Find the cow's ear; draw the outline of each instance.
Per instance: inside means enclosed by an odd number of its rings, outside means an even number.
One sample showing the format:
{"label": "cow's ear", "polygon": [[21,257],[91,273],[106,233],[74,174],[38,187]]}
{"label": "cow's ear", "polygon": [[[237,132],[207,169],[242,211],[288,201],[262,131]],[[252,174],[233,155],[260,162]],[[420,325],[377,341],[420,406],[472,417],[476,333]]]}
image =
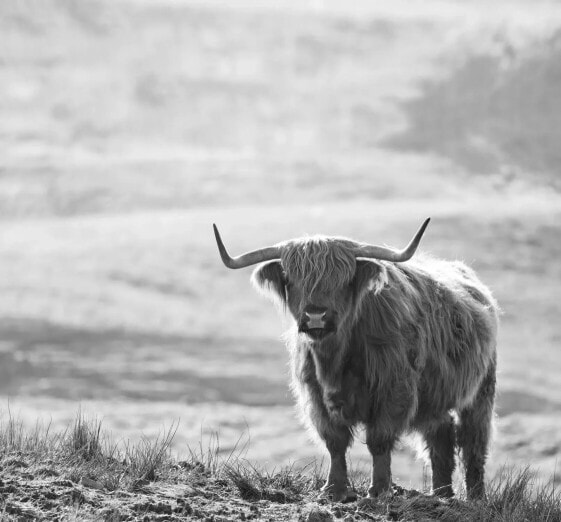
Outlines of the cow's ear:
{"label": "cow's ear", "polygon": [[270,295],[271,293],[278,298],[284,303],[286,300],[286,292],[285,285],[286,281],[284,272],[280,261],[273,261],[264,264],[255,269],[252,276],[252,281],[256,288],[262,292]]}
{"label": "cow's ear", "polygon": [[356,271],[354,280],[355,292],[357,296],[362,296],[367,291],[373,291],[377,294],[387,285],[388,281],[386,268],[381,264],[374,260],[366,260],[358,259],[357,264]]}

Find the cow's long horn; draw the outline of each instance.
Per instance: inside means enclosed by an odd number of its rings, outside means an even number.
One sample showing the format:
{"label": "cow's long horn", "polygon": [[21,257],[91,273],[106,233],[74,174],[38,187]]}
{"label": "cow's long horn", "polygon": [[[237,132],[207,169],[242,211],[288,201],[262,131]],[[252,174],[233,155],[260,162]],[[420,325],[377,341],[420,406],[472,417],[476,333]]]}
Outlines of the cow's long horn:
{"label": "cow's long horn", "polygon": [[229,255],[225,247],[218,230],[215,224],[213,224],[214,232],[219,251],[223,262],[228,268],[235,269],[243,268],[249,266],[271,260],[280,259],[281,255],[280,247],[267,247],[245,253],[237,257],[233,258]]}
{"label": "cow's long horn", "polygon": [[386,247],[371,245],[366,245],[358,247],[356,251],[356,257],[365,258],[372,258],[396,262],[401,262],[409,260],[414,254],[417,249],[421,239],[430,220],[428,217],[424,222],[408,245],[403,250],[397,251]]}

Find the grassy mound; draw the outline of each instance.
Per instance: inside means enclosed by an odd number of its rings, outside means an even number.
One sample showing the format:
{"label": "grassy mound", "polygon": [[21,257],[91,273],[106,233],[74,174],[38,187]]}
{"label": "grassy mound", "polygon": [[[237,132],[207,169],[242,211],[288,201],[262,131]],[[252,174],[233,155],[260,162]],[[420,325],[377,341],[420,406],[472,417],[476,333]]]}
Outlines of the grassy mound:
{"label": "grassy mound", "polygon": [[[87,419],[79,412],[73,424],[61,433],[51,434],[48,427],[39,426],[27,432],[19,422],[11,418],[2,424],[0,431],[0,511],[3,520],[108,520],[202,520],[220,522],[239,520],[304,520],[308,521],[357,520],[406,520],[561,521],[561,496],[553,487],[536,487],[528,470],[504,472],[490,484],[487,500],[479,503],[467,502],[461,493],[454,499],[445,501],[424,493],[395,486],[391,495],[377,501],[365,500],[348,504],[336,504],[317,497],[324,473],[318,465],[302,469],[290,467],[271,472],[256,467],[233,454],[223,459],[218,459],[219,447],[217,443],[207,449],[192,450],[187,460],[178,461],[170,455],[169,447],[175,432],[173,427],[156,441],[142,440],[134,445],[127,442],[112,443],[97,419]],[[367,487],[365,477],[355,476],[353,485],[363,498]]]}

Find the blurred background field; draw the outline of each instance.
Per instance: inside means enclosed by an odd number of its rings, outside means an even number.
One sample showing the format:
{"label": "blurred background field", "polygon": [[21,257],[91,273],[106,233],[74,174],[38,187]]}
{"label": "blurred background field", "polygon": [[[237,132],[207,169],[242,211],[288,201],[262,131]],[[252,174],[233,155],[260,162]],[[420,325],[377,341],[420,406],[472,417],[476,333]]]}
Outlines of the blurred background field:
{"label": "blurred background field", "polygon": [[[553,476],[561,448],[561,324],[561,148],[561,7],[552,2],[422,2],[358,2],[344,6],[334,1],[287,2],[147,1],[8,0],[0,5],[0,410],[32,424],[39,418],[60,427],[72,419],[78,407],[99,416],[116,437],[154,436],[180,418],[174,450],[181,454],[218,431],[223,452],[244,446],[247,457],[272,467],[320,455],[296,420],[287,384],[287,357],[280,336],[288,321],[250,288],[248,271],[230,272],[220,263],[210,225],[216,222],[233,254],[307,233],[340,234],[371,242],[403,245],[427,215],[434,217],[422,247],[440,257],[462,259],[472,265],[495,293],[503,309],[501,337],[497,435],[490,467],[495,471],[504,464],[531,464],[544,480]],[[406,446],[396,458],[395,476],[418,487],[423,469]],[[358,466],[368,456],[360,437],[352,456]]]}

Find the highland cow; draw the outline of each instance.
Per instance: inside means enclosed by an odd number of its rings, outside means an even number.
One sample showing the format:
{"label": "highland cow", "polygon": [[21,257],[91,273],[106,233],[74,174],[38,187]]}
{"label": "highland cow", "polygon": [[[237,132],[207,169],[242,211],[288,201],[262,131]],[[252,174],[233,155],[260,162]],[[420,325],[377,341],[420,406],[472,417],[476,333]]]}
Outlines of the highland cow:
{"label": "highland cow", "polygon": [[253,275],[255,285],[273,295],[289,310],[296,323],[286,337],[290,354],[293,391],[306,423],[320,436],[330,455],[329,473],[322,492],[335,501],[354,500],[357,494],[350,490],[347,474],[346,454],[357,426],[364,426],[367,446],[373,459],[369,498],[391,491],[391,452],[401,435],[415,430],[423,436],[432,468],[433,493],[446,497],[453,496],[452,477],[455,467],[455,447],[459,447],[465,470],[468,498],[478,498],[484,495],[484,469],[488,451],[495,393],[498,307],[488,288],[482,284],[471,269],[459,261],[450,262],[420,255],[412,259],[428,223],[428,218],[407,247],[401,251],[361,243],[345,238],[316,236],[291,240],[231,258],[227,252],[216,227],[214,231],[223,263],[230,268],[240,268],[260,263]]}

